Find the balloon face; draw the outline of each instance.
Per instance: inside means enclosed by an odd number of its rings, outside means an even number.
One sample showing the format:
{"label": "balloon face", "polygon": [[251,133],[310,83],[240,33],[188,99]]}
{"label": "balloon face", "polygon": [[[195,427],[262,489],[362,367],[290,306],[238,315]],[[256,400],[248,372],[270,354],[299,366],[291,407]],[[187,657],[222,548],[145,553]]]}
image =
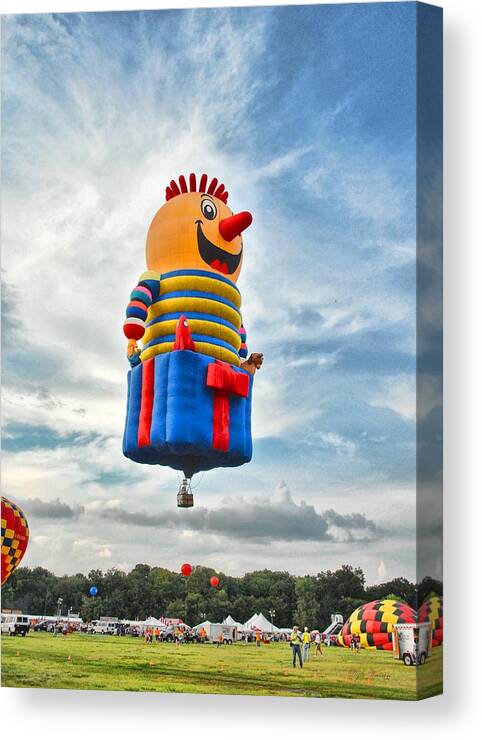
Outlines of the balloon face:
{"label": "balloon face", "polygon": [[97,596],[98,590],[96,586],[92,586],[89,591],[90,595],[93,597]]}
{"label": "balloon face", "polygon": [[1,501],[1,584],[5,583],[13,572],[19,565],[24,555],[28,545],[29,537],[29,531],[26,517],[20,508],[9,500],[2,496]]}
{"label": "balloon face", "polygon": [[250,213],[244,212],[234,215],[230,208],[221,200],[213,195],[194,192],[178,195],[165,203],[156,213],[148,231],[146,243],[146,260],[148,269],[162,274],[182,269],[197,269],[227,276],[235,284],[242,268],[243,249],[242,231],[253,221]]}
{"label": "balloon face", "polygon": [[212,587],[217,587],[219,584],[219,578],[215,576],[212,576],[210,580],[210,583]]}
{"label": "balloon face", "polygon": [[192,571],[192,567],[190,563],[185,563],[181,565],[181,574],[186,577],[191,575]]}
{"label": "balloon face", "polygon": [[392,637],[393,625],[399,623],[416,623],[416,612],[407,603],[388,599],[373,601],[360,607],[353,612],[347,621],[338,637],[338,645],[350,648],[353,634],[359,637],[360,647],[382,650],[392,650]]}

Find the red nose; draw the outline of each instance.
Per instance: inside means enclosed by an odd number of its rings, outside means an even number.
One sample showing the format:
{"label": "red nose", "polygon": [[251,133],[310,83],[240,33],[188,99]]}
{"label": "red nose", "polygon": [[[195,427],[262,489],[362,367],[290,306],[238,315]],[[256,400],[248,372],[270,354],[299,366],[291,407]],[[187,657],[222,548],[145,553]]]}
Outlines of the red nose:
{"label": "red nose", "polygon": [[227,241],[232,241],[235,237],[240,235],[252,222],[253,218],[250,212],[245,211],[233,215],[220,221],[219,226],[219,230],[222,237]]}

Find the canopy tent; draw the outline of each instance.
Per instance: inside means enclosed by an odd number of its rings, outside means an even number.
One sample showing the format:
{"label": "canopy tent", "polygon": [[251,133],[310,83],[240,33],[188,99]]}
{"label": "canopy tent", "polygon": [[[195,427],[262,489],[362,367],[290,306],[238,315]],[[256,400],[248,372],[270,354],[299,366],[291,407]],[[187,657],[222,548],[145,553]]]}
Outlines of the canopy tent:
{"label": "canopy tent", "polygon": [[212,622],[208,620],[206,620],[193,627],[194,630],[199,630],[204,627],[206,630],[212,623]]}
{"label": "canopy tent", "polygon": [[275,633],[279,631],[278,627],[277,627],[268,620],[266,618],[262,613],[254,614],[244,625],[245,628],[251,630],[258,630],[263,633]]}
{"label": "canopy tent", "polygon": [[140,624],[145,627],[164,627],[163,623],[159,620],[151,616],[144,620],[140,623]]}
{"label": "canopy tent", "polygon": [[246,628],[242,623],[238,622],[231,617],[229,614],[223,622],[223,625],[235,627],[239,630],[245,631],[247,629]]}

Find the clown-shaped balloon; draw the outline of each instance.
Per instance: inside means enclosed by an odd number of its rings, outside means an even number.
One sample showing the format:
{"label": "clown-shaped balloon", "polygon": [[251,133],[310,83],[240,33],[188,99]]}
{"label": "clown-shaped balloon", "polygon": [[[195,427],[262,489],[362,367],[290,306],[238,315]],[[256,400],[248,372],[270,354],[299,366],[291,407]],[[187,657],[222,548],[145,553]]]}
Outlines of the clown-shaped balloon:
{"label": "clown-shaped balloon", "polygon": [[19,565],[24,555],[28,545],[29,537],[29,531],[26,518],[22,510],[15,504],[2,496],[1,499],[1,584],[5,583],[12,573]]}
{"label": "clown-shaped balloon", "polygon": [[[189,479],[200,470],[241,465],[251,459],[251,395],[254,372],[262,365],[263,355],[257,352],[247,359],[246,335],[241,316],[241,296],[236,284],[243,262],[243,233],[253,220],[248,211],[233,213],[228,204],[228,194],[223,184],[204,175],[198,179],[192,173],[188,179],[181,175],[178,182],[172,180],[166,190],[166,202],[155,214],[147,234],[146,249],[147,270],[140,277],[127,308],[124,332],[129,341],[128,357],[132,367],[129,377],[129,396],[123,447],[124,454],[136,462],[165,465],[184,471],[185,478],[178,495],[179,506],[193,505]],[[142,348],[134,347],[134,343],[141,340]]]}

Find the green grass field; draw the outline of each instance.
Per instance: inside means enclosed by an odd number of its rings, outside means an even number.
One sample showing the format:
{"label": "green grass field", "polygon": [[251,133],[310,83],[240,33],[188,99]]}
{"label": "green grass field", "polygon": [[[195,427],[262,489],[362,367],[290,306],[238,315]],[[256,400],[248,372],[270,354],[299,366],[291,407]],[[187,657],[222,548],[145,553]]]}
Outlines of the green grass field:
{"label": "green grass field", "polygon": [[[341,648],[324,649],[323,657],[314,658],[314,649],[303,669],[291,667],[291,649],[288,644],[276,643],[258,648],[253,644],[238,644],[230,646],[201,645],[145,644],[139,639],[127,637],[108,637],[85,635],[71,635],[64,637],[32,632],[25,637],[2,637],[2,686],[105,690],[113,690],[321,697],[340,697],[416,700],[416,670],[393,659],[392,654],[379,651],[361,651],[358,655]],[[442,648],[436,648],[427,663],[419,669],[420,698],[440,694],[442,687]]]}

